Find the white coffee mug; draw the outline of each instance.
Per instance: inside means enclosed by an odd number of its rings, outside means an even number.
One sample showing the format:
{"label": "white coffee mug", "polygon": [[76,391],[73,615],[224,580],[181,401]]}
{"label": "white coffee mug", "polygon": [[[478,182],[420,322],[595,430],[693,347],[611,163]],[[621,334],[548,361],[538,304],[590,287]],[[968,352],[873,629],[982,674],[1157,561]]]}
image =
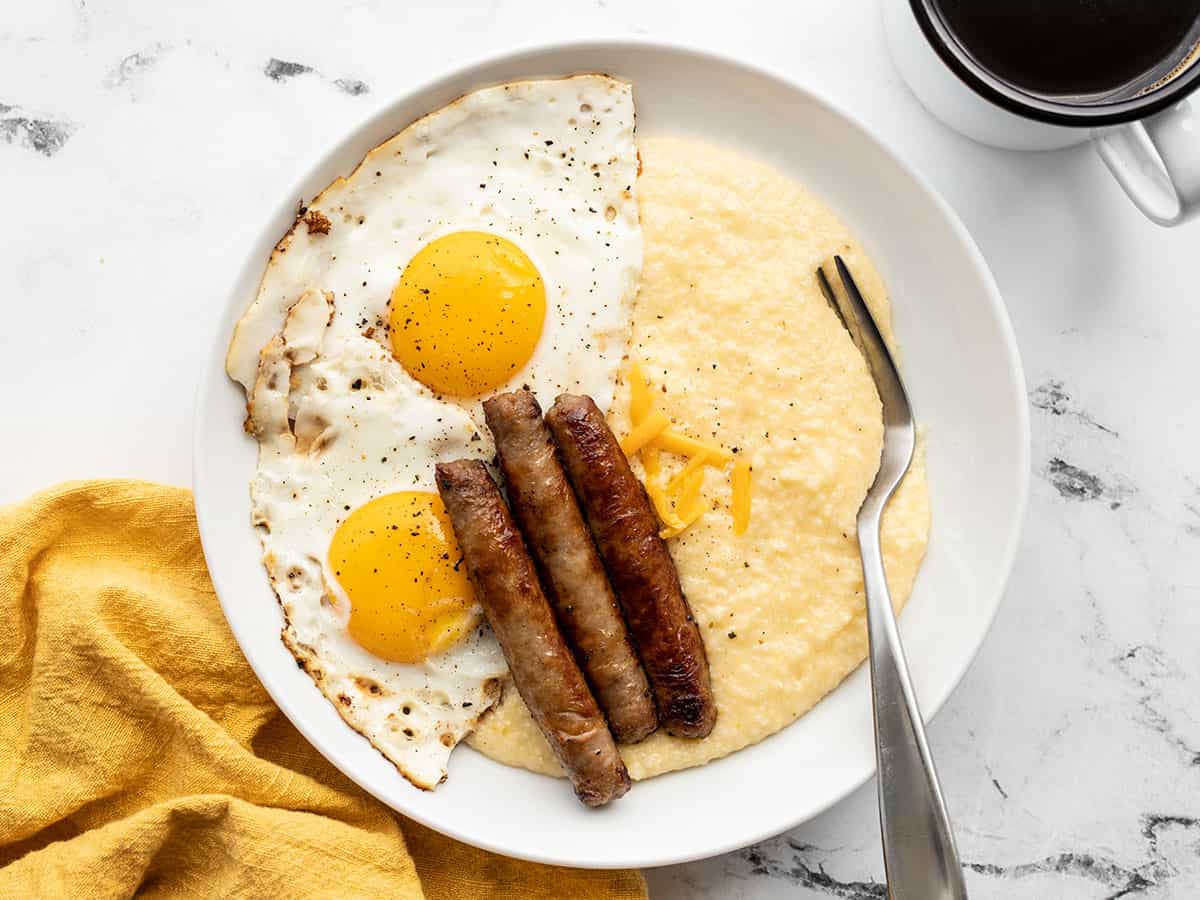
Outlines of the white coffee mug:
{"label": "white coffee mug", "polygon": [[1090,140],[1127,195],[1147,217],[1161,226],[1177,225],[1200,212],[1200,113],[1192,102],[1182,98],[1200,83],[1200,65],[1193,58],[1159,89],[1149,89],[1124,102],[1075,107],[1028,95],[1001,82],[974,63],[958,45],[927,0],[880,0],[888,45],[896,68],[925,108],[948,126],[981,143],[1012,150],[1049,150],[1065,148]]}

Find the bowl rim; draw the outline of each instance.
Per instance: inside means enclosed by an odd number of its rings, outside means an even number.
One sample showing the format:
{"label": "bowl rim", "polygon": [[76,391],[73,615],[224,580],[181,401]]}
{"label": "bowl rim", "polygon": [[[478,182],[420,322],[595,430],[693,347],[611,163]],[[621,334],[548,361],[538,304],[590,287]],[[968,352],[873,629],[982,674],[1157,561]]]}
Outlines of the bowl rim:
{"label": "bowl rim", "polygon": [[[387,120],[395,118],[395,109],[415,97],[475,78],[479,86],[492,82],[482,72],[490,68],[568,52],[661,53],[734,69],[754,77],[772,81],[843,120],[862,140],[887,157],[937,211],[962,246],[988,300],[987,306],[1002,340],[1009,389],[1020,399],[1026,396],[1026,381],[1013,327],[997,286],[984,257],[956,213],[923,176],[894,152],[860,119],[818,91],[777,70],[707,46],[642,36],[612,36],[592,38],[537,41],[486,53],[445,66],[433,76],[408,86],[363,120],[324,143],[258,231],[254,245],[269,238],[272,246],[278,238],[276,221],[285,210],[294,210],[295,198],[304,196],[313,173],[326,167],[356,135],[376,129]],[[399,808],[370,791],[361,776],[339,764],[318,731],[307,725],[286,691],[273,681],[264,661],[249,654],[230,624],[240,649],[262,686],[299,732],[328,761],[367,794],[397,812],[440,833],[486,851],[538,863],[590,869],[650,868],[710,858],[771,838],[820,815],[857,790],[876,773],[873,765],[828,798],[782,823],[774,818],[757,829],[687,851],[668,854],[654,853],[608,861],[575,861],[534,848],[519,850],[498,841],[480,838],[416,810]],[[990,599],[978,640],[936,692],[927,696],[922,713],[927,724],[940,711],[977,657],[994,622],[1013,567],[1027,513],[1031,473],[1030,415],[1027,403],[1018,402],[1015,409],[1019,482],[1011,528],[999,559],[997,582],[985,592]],[[208,493],[203,463],[204,414],[214,391],[225,388],[228,377],[210,378],[214,354],[220,359],[222,376],[228,336],[223,322],[231,306],[248,302],[236,289],[250,268],[261,268],[262,260],[249,254],[232,276],[229,289],[209,337],[209,348],[197,387],[193,429],[193,491],[198,528],[206,559],[217,546],[217,534],[226,526],[209,518],[201,498]],[[223,614],[230,622],[229,601],[236,592],[218,586],[224,579],[208,567]]]}

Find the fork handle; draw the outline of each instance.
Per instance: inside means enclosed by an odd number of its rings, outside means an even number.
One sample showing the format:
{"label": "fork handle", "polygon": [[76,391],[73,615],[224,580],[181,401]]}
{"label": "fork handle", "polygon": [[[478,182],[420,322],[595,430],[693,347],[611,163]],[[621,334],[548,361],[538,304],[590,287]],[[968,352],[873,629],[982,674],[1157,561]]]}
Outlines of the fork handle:
{"label": "fork handle", "polygon": [[879,802],[883,852],[890,900],[963,900],[967,897],[959,857],[901,645],[881,554],[880,511],[863,510],[869,514],[859,517],[859,535],[866,597]]}

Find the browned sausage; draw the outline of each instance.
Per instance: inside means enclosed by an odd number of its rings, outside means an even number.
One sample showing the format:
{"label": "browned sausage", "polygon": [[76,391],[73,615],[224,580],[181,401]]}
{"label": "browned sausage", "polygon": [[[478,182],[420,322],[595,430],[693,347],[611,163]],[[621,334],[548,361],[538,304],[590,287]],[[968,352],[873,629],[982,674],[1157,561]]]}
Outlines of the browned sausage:
{"label": "browned sausage", "polygon": [[438,488],[461,547],[470,578],[507,661],[520,694],[572,782],[579,799],[588,806],[599,806],[625,794],[631,783],[606,722],[557,626],[521,537],[496,486],[483,463],[477,460],[461,460],[435,467]]}
{"label": "browned sausage", "polygon": [[681,588],[676,567],[659,532],[659,524],[644,489],[635,476],[603,416],[589,397],[563,394],[557,400],[545,419],[561,452],[568,476],[581,502],[650,681],[662,724],[671,735],[696,738],[707,736],[715,725],[716,713],[705,650],[699,630]]}
{"label": "browned sausage", "polygon": [[493,434],[507,488],[509,504],[542,575],[545,592],[563,632],[573,649],[618,742],[630,743],[642,740],[658,726],[649,686],[591,536],[585,524],[534,395],[524,390],[493,397],[482,404],[488,426]]}

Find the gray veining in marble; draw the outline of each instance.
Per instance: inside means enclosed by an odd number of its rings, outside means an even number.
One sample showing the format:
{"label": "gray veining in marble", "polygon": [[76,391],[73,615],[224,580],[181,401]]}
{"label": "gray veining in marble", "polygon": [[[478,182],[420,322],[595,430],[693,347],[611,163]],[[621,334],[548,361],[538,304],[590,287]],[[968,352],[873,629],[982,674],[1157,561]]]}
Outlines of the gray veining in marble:
{"label": "gray veining in marble", "polygon": [[53,156],[62,149],[77,127],[73,122],[47,117],[39,117],[26,114],[16,105],[0,103],[0,138],[9,144],[16,144],[47,157]]}

